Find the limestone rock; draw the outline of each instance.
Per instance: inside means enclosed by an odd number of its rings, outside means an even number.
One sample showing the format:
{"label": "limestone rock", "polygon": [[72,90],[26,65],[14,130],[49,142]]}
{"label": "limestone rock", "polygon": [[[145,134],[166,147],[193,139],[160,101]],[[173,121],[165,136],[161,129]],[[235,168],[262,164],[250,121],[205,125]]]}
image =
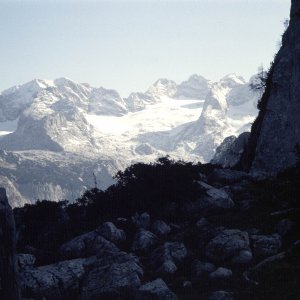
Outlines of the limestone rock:
{"label": "limestone rock", "polygon": [[167,225],[164,221],[160,220],[155,220],[157,221],[154,221],[151,228],[152,228],[152,230],[156,235],[161,236],[165,235],[169,233],[170,233],[171,229],[169,225]]}
{"label": "limestone rock", "polygon": [[249,132],[243,132],[245,133],[241,133],[238,137],[232,136],[226,137],[221,144],[217,147],[216,152],[214,156],[211,161],[211,163],[219,165],[226,168],[229,167],[234,167],[239,161],[243,153],[245,148],[247,145],[250,134]]}
{"label": "limestone rock", "polygon": [[61,246],[60,251],[61,256],[68,259],[77,258],[87,257],[95,255],[99,255],[102,253],[118,252],[118,248],[112,243],[103,238],[96,230],[81,235],[74,238],[68,242],[67,242]]}
{"label": "limestone rock", "polygon": [[159,278],[151,282],[149,282],[139,288],[139,289],[136,296],[136,300],[176,300],[178,299],[176,295],[171,291],[163,280]]}
{"label": "limestone rock", "polygon": [[16,241],[15,224],[12,210],[8,202],[5,189],[0,187],[0,299],[19,300],[20,298],[19,287],[17,277],[16,250]]}
{"label": "limestone rock", "polygon": [[79,295],[81,280],[86,273],[86,269],[92,265],[96,259],[95,257],[87,259],[77,259],[60,262],[56,264],[38,267],[39,268],[28,268],[23,270],[20,275],[21,281],[21,287],[24,295],[28,298],[54,300],[62,300],[73,295]]}
{"label": "limestone rock", "polygon": [[230,197],[224,190],[215,188],[205,183],[200,181],[199,184],[201,188],[205,190],[205,195],[200,199],[201,201],[201,205],[202,209],[208,209],[221,208],[226,209],[231,208],[235,205],[233,201]]}
{"label": "limestone rock", "polygon": [[226,261],[243,264],[249,263],[252,259],[252,254],[250,249],[248,233],[235,229],[228,229],[224,230],[209,242],[206,248],[206,256],[214,262],[221,262]]}
{"label": "limestone rock", "polygon": [[295,146],[300,144],[300,107],[299,103],[300,91],[300,62],[299,58],[300,52],[300,27],[299,0],[293,0],[291,9],[289,26],[282,38],[282,45],[274,60],[267,79],[265,91],[260,102],[260,112],[252,127],[248,144],[240,162],[240,167],[245,170],[249,170],[254,173],[262,173],[274,174],[284,169],[292,166],[296,164],[297,158],[295,151]]}
{"label": "limestone rock", "polygon": [[82,282],[82,288],[80,300],[101,299],[120,299],[120,296],[129,299],[133,299],[136,291],[140,284],[140,277],[144,274],[137,258],[124,252],[119,252],[99,257],[94,265]]}
{"label": "limestone rock", "polygon": [[184,260],[187,255],[187,250],[184,244],[179,242],[166,242],[161,246],[153,251],[151,255],[151,261],[154,266],[158,269],[158,274],[169,275],[174,274],[175,271],[176,273],[177,268],[176,264],[180,263]]}
{"label": "limestone rock", "polygon": [[96,231],[106,239],[116,244],[126,240],[126,236],[124,231],[119,229],[111,222],[104,222]]}
{"label": "limestone rock", "polygon": [[156,244],[157,240],[157,239],[156,235],[155,235],[149,231],[142,229],[140,229],[136,235],[135,235],[132,246],[132,250],[135,251],[140,251],[145,252],[147,251]]}

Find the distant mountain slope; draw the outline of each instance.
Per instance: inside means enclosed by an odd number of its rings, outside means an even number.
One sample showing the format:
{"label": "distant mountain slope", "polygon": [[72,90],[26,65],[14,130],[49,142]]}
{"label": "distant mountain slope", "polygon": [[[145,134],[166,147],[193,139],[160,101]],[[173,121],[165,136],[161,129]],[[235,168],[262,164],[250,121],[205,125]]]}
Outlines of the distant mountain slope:
{"label": "distant mountain slope", "polygon": [[[3,166],[8,165],[14,166],[9,168],[4,167],[1,171],[0,182],[13,196],[13,206],[43,198],[56,200],[77,198],[93,180],[93,172],[96,176],[100,187],[104,188],[113,182],[112,175],[118,170],[138,161],[152,162],[158,157],[168,155],[178,159],[198,161],[209,161],[213,155],[217,146],[228,135],[236,135],[248,127],[256,115],[257,96],[250,91],[249,84],[239,76],[230,73],[215,84],[199,75],[193,75],[186,81],[177,85],[173,80],[159,79],[145,92],[133,93],[123,99],[115,90],[92,87],[88,84],[81,84],[65,78],[60,78],[52,81],[37,79],[25,84],[11,88],[0,94],[0,149],[4,150],[1,157]],[[77,175],[83,171],[84,175]]]}

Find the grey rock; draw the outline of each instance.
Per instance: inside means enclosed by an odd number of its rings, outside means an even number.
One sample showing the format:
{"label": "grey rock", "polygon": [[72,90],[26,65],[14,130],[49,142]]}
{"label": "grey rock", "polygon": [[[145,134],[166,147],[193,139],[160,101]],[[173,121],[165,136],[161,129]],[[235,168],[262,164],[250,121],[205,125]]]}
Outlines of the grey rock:
{"label": "grey rock", "polygon": [[74,293],[78,295],[80,294],[80,287],[82,278],[86,273],[86,269],[92,266],[97,258],[93,257],[88,259],[77,259],[60,262],[56,264],[38,267],[39,268],[26,268],[20,273],[21,283],[21,288],[23,292],[26,292],[27,297],[38,299],[42,299],[43,297],[48,300],[62,300]]}
{"label": "grey rock", "polygon": [[138,228],[148,229],[150,228],[151,220],[150,215],[146,212],[145,212],[141,214],[140,215],[136,213],[131,219],[133,224]]}
{"label": "grey rock", "polygon": [[209,300],[231,300],[235,299],[233,297],[233,293],[232,293],[225,291],[214,291],[216,292],[212,292],[209,297]]}
{"label": "grey rock", "polygon": [[36,257],[34,255],[30,254],[26,254],[20,253],[22,254],[17,254],[17,262],[19,270],[26,269],[24,268],[29,268],[34,266],[36,261]]}
{"label": "grey rock", "polygon": [[201,199],[201,204],[202,208],[208,209],[221,208],[226,209],[231,208],[235,205],[233,201],[230,197],[224,190],[215,188],[203,182],[199,182],[200,187],[204,189],[205,190],[205,194]]}
{"label": "grey rock", "polygon": [[192,264],[192,271],[195,277],[200,278],[204,276],[206,276],[215,271],[216,269],[215,265],[211,263],[207,262],[203,262],[198,260],[194,260]]}
{"label": "grey rock", "polygon": [[137,258],[124,252],[119,252],[99,257],[82,282],[82,288],[80,300],[101,299],[120,299],[121,297],[126,295],[129,299],[133,299],[137,288],[141,285],[140,278],[143,274],[143,271]]}
{"label": "grey rock", "polygon": [[136,234],[133,241],[132,247],[132,251],[140,251],[145,252],[147,251],[156,244],[157,240],[157,236],[152,233],[152,232],[142,229],[140,229]]}
{"label": "grey rock", "polygon": [[157,279],[151,282],[149,282],[139,288],[135,299],[138,300],[176,300],[178,299],[176,295],[170,290],[164,281],[160,278]]}
{"label": "grey rock", "polygon": [[69,259],[87,257],[95,255],[99,255],[119,251],[117,247],[111,242],[104,239],[96,230],[81,235],[76,237],[62,245],[59,251],[62,257]]}
{"label": "grey rock", "polygon": [[173,260],[166,260],[157,271],[157,273],[163,275],[161,276],[166,276],[170,275],[175,274],[178,268],[177,267]]}
{"label": "grey rock", "polygon": [[252,255],[249,242],[249,238],[248,233],[235,229],[228,229],[224,230],[209,242],[206,248],[206,256],[214,262],[221,262],[226,261],[243,264],[249,263],[252,259]]}
{"label": "grey rock", "polygon": [[126,240],[126,236],[124,231],[119,229],[111,222],[104,222],[96,231],[106,239],[116,244]]}
{"label": "grey rock", "polygon": [[272,234],[274,235],[252,235],[250,236],[253,252],[255,256],[260,257],[266,257],[274,255],[278,253],[282,245],[281,239],[280,235],[276,234]]}
{"label": "grey rock", "polygon": [[212,279],[230,279],[232,276],[232,271],[229,269],[221,267],[218,268],[218,269],[213,272],[209,274],[209,278]]}
{"label": "grey rock", "polygon": [[239,161],[243,153],[245,148],[247,145],[250,134],[249,132],[245,132],[243,133],[242,133],[237,137],[234,136],[226,137],[222,143],[217,147],[216,152],[214,156],[211,161],[211,163],[220,165],[225,168],[230,167],[234,167]]}
{"label": "grey rock", "polygon": [[15,224],[12,210],[8,202],[5,189],[0,187],[0,254],[0,299],[19,300],[20,296],[19,288],[17,271],[16,250],[16,239]]}
{"label": "grey rock", "polygon": [[275,174],[281,170],[295,165],[297,161],[297,157],[295,151],[295,146],[300,143],[300,117],[300,107],[299,103],[300,87],[299,83],[300,79],[299,68],[300,68],[299,53],[300,26],[299,1],[293,0],[290,16],[289,26],[282,38],[282,45],[279,51],[275,57],[273,65],[269,73],[266,90],[262,98],[260,113],[253,125],[247,148],[241,160],[241,167],[254,173],[262,172],[270,174]]}
{"label": "grey rock", "polygon": [[159,275],[160,274],[167,275],[175,274],[173,273],[176,272],[177,268],[176,264],[180,263],[184,260],[187,255],[187,250],[183,243],[177,242],[166,242],[161,246],[153,251],[151,254],[151,262],[158,270]]}
{"label": "grey rock", "polygon": [[167,235],[171,231],[171,227],[163,221],[161,220],[158,220],[154,221],[151,228],[154,233],[159,236]]}

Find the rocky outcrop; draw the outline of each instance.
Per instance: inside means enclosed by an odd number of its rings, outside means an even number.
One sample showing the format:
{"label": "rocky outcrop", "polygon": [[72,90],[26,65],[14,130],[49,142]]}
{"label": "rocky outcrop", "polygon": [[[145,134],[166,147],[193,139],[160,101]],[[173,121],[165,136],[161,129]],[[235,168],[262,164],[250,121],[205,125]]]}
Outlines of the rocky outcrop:
{"label": "rocky outcrop", "polygon": [[265,91],[259,104],[260,110],[259,115],[252,127],[248,145],[240,161],[239,167],[254,172],[261,172],[274,174],[281,170],[292,166],[296,164],[297,158],[295,151],[295,147],[300,144],[300,105],[299,101],[300,93],[300,62],[299,58],[300,54],[300,16],[299,12],[300,4],[300,0],[292,0],[289,26],[283,36],[281,48],[277,54],[268,74]]}
{"label": "rocky outcrop", "polygon": [[101,236],[97,230],[95,230],[76,237],[70,241],[62,245],[59,251],[61,256],[68,259],[78,258],[109,253],[114,253],[118,251],[118,248],[112,243]]}
{"label": "rocky outcrop", "polygon": [[119,252],[117,253],[111,254],[98,257],[96,262],[86,276],[82,283],[81,300],[100,299],[133,299],[136,289],[141,285],[140,278],[143,274],[143,270],[141,267],[137,258],[124,252]]}
{"label": "rocky outcrop", "polygon": [[97,230],[97,232],[109,241],[113,242],[113,243],[117,244],[126,240],[126,236],[124,230],[121,230],[116,227],[112,222],[104,222]]}
{"label": "rocky outcrop", "polygon": [[21,283],[21,287],[23,291],[23,295],[35,299],[43,299],[43,297],[49,300],[59,300],[80,294],[81,281],[86,272],[86,269],[91,267],[95,260],[95,256],[94,258],[84,259],[77,259],[60,262],[56,264],[38,267],[39,268],[26,268],[20,273]]}
{"label": "rocky outcrop", "polygon": [[217,147],[216,152],[214,156],[211,161],[211,163],[220,165],[226,168],[227,167],[234,167],[239,161],[247,145],[250,134],[249,132],[244,132],[237,137],[233,136],[230,136],[224,139],[224,141]]}
{"label": "rocky outcrop", "polygon": [[13,215],[12,210],[8,203],[5,189],[0,188],[0,298],[10,300],[19,300],[20,298],[17,270],[16,255],[16,243],[15,224]]}
{"label": "rocky outcrop", "polygon": [[217,209],[215,208],[228,209],[234,207],[234,203],[232,199],[230,197],[224,190],[220,189],[218,189],[203,182],[199,182],[200,187],[205,191],[205,194],[201,197],[200,202],[201,209]]}

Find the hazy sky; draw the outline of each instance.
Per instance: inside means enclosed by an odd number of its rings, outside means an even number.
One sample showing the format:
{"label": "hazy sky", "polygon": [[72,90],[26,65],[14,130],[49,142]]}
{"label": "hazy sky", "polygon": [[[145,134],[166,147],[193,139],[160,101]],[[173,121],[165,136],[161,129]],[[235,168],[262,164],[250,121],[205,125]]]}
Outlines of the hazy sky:
{"label": "hazy sky", "polygon": [[186,79],[192,74],[197,73],[215,81],[224,75],[233,72],[243,75],[246,79],[256,71],[259,65],[268,66],[278,48],[277,44],[283,31],[283,20],[289,16],[290,0],[284,0],[120,0],[94,1],[50,0],[30,1],[0,0],[0,91],[14,85],[26,82],[34,78],[54,79],[60,77],[67,77],[80,82],[87,82],[93,85],[117,89],[124,97],[131,91],[143,91],[158,78],[165,77],[179,82]]}

